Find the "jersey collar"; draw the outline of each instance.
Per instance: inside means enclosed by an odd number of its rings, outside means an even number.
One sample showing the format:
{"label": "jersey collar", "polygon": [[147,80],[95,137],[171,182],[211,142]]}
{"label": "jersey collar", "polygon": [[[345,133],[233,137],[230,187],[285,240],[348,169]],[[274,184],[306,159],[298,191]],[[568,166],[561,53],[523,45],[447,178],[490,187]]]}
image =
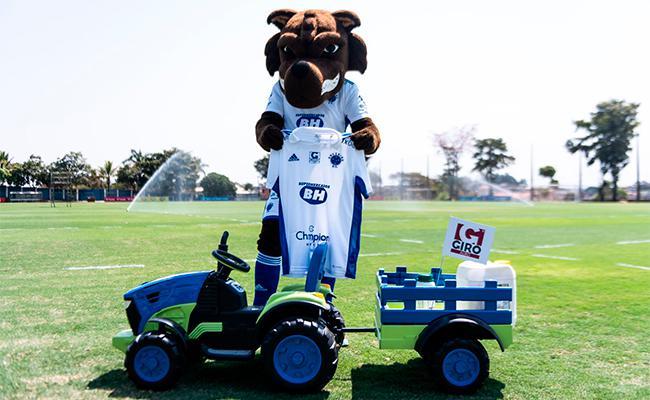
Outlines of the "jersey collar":
{"label": "jersey collar", "polygon": [[298,127],[292,131],[289,137],[289,142],[292,143],[301,142],[317,144],[333,144],[341,142],[342,138],[341,133],[333,129],[329,128],[307,127]]}

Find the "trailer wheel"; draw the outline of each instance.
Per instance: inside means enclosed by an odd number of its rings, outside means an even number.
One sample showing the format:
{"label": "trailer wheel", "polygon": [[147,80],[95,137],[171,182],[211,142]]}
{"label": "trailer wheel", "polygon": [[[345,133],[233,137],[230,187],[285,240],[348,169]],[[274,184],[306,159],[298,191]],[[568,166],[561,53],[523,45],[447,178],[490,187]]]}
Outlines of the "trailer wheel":
{"label": "trailer wheel", "polygon": [[473,393],[482,385],[489,375],[489,357],[485,349],[477,339],[451,339],[437,346],[430,346],[430,353],[425,359],[430,365],[433,377],[438,385],[446,392],[457,394],[466,394]]}
{"label": "trailer wheel", "polygon": [[184,362],[182,351],[174,336],[167,333],[150,331],[139,335],[129,347],[126,352],[125,365],[129,378],[140,388],[152,390],[166,390],[173,386],[178,380]]}
{"label": "trailer wheel", "polygon": [[261,347],[262,357],[267,374],[274,385],[286,390],[303,392],[320,390],[331,380],[337,368],[338,360],[338,349],[334,334],[327,327],[323,321],[315,321],[299,318],[282,321],[268,332]]}

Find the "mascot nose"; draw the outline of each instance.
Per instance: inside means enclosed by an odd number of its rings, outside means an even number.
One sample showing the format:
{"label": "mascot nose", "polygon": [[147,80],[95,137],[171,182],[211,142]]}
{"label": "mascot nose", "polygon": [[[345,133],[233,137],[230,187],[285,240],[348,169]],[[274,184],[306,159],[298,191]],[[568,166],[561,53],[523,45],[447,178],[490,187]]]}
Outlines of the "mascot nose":
{"label": "mascot nose", "polygon": [[306,76],[310,69],[310,67],[309,63],[303,60],[300,60],[293,64],[291,68],[291,73],[297,78],[303,78]]}

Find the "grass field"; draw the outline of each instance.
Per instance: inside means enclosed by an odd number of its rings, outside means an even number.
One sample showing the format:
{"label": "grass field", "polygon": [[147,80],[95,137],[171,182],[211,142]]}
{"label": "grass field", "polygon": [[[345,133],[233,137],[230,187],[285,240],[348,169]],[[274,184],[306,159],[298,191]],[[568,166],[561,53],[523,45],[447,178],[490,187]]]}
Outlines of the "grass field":
{"label": "grass field", "polygon": [[[492,259],[510,259],[518,274],[518,322],[513,346],[501,354],[494,342],[485,343],[491,356],[491,378],[475,398],[540,399],[650,399],[650,204],[543,204],[530,207],[512,204],[472,204],[368,202],[364,214],[362,253],[357,280],[337,283],[338,305],[350,326],[372,325],[375,271],[400,265],[423,271],[440,263],[439,251],[450,214],[497,227]],[[231,231],[231,251],[247,259],[253,259],[262,203],[197,203],[188,215],[126,213],[124,204],[74,204],[71,208],[13,204],[0,204],[0,398],[159,398],[163,399],[242,398],[290,397],[268,391],[259,374],[261,363],[221,363],[211,362],[184,375],[175,391],[160,394],[136,390],[124,373],[122,354],[110,346],[112,334],[128,326],[120,295],[137,284],[167,274],[213,268],[210,253],[223,229]],[[399,399],[446,398],[434,390],[415,351],[379,351],[371,334],[350,334],[350,347],[342,349],[338,371],[332,382],[312,398]],[[70,267],[127,265],[142,264],[143,268],[66,270]],[[252,274],[234,273],[251,294]],[[447,258],[444,271],[454,272],[457,262]]]}

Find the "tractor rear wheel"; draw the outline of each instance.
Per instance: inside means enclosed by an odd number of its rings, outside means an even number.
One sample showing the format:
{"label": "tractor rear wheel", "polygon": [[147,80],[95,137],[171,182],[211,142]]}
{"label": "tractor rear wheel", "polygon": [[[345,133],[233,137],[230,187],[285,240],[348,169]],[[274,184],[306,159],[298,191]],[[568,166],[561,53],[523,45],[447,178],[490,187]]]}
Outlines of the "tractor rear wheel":
{"label": "tractor rear wheel", "polygon": [[285,320],[276,325],[266,334],[261,349],[262,357],[266,371],[271,381],[276,386],[291,391],[297,392],[317,391],[323,388],[332,378],[337,368],[338,360],[338,348],[335,337],[323,321],[297,318]]}

